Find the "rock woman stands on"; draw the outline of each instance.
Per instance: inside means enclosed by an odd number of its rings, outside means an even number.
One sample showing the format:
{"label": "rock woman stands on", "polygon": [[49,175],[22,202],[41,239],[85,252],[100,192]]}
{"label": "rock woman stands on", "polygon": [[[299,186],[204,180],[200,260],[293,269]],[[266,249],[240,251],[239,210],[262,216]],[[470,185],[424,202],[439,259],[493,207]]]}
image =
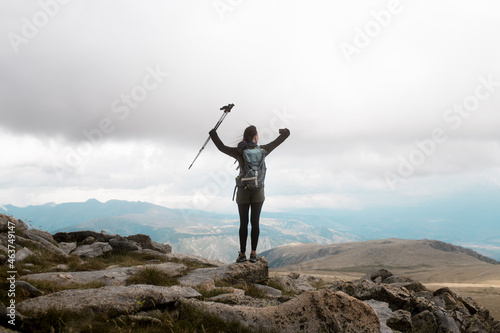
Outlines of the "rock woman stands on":
{"label": "rock woman stands on", "polygon": [[[249,213],[251,208],[250,220],[251,224],[251,246],[250,261],[255,263],[258,259],[256,252],[259,235],[259,222],[261,210],[265,199],[264,188],[252,189],[238,186],[236,198],[240,219],[239,237],[240,241],[240,251],[236,262],[244,262],[247,260],[246,255],[246,249],[248,234]],[[214,129],[209,132],[211,139],[220,151],[236,159],[239,163],[239,168],[241,172],[244,166],[243,151],[246,149],[252,149],[256,147],[259,139],[257,130],[255,126],[250,126],[245,129],[242,140],[237,147],[229,147],[224,145]],[[269,155],[273,150],[287,139],[290,134],[288,129],[280,130],[280,136],[270,143],[259,147],[264,150],[265,156]]]}

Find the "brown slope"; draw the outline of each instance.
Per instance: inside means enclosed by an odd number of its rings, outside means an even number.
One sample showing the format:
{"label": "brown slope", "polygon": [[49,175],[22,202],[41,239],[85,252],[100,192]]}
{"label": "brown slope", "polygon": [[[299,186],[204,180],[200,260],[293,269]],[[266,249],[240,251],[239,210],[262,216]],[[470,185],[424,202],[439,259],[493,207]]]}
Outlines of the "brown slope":
{"label": "brown slope", "polygon": [[361,275],[380,268],[385,268],[396,274],[405,274],[424,282],[484,283],[498,282],[500,274],[500,265],[495,261],[480,255],[473,251],[438,241],[417,240],[387,239],[382,240],[326,245],[305,244],[279,247],[261,254],[270,262],[270,267],[279,268],[280,271],[297,271],[328,275],[332,272],[338,272],[357,275]]}

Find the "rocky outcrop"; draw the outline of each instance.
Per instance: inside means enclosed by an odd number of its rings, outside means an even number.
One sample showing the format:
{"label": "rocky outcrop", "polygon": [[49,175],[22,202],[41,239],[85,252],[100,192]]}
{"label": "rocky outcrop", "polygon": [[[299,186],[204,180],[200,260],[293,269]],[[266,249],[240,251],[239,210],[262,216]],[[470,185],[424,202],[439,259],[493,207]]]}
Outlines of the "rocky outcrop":
{"label": "rocky outcrop", "polygon": [[[51,234],[29,228],[23,222],[0,214],[0,251],[5,258],[9,224],[14,225],[17,239],[16,260],[25,271],[23,276],[17,277],[15,285],[18,292],[23,294],[23,300],[16,303],[16,329],[23,331],[107,331],[120,325],[129,329],[154,327],[157,331],[205,331],[207,324],[222,323],[219,331],[296,332],[409,332],[413,333],[476,332],[500,332],[500,323],[495,321],[486,309],[471,298],[461,297],[447,287],[432,292],[419,282],[404,276],[395,276],[387,270],[379,270],[353,281],[338,280],[327,285],[321,278],[293,273],[269,278],[268,263],[263,257],[255,263],[225,264],[183,254],[171,253],[171,247],[153,242],[148,236],[142,234],[125,237],[87,231]],[[100,262],[100,267],[111,258],[118,258],[108,269],[88,270],[86,264]],[[47,272],[43,262],[50,256],[52,268]],[[7,317],[6,307],[0,303],[0,317]],[[133,264],[121,265],[124,257],[135,260]],[[144,260],[143,264],[137,265],[137,258]],[[35,275],[31,270],[45,271]]]}
{"label": "rocky outcrop", "polygon": [[196,310],[222,319],[227,322],[237,322],[250,331],[271,332],[380,332],[379,320],[374,310],[366,304],[342,292],[335,292],[325,289],[303,293],[295,298],[278,306],[259,308],[244,306],[234,306],[209,302],[204,302],[193,299],[181,299],[180,304]]}
{"label": "rocky outcrop", "polygon": [[267,283],[268,277],[268,266],[265,258],[261,258],[258,262],[252,263],[248,262],[240,264],[233,264],[211,268],[202,268],[194,270],[189,274],[180,278],[179,281],[181,285],[190,286],[196,286],[204,284],[212,285],[216,282],[223,282],[235,284],[242,282],[247,282],[259,284],[263,284]]}
{"label": "rocky outcrop", "polygon": [[312,291],[317,289],[311,284],[317,284],[322,282],[322,280],[316,277],[310,276],[302,276],[297,273],[293,272],[285,276],[278,276],[274,278],[275,282],[282,286],[283,289],[288,293],[297,294],[308,291]]}
{"label": "rocky outcrop", "polygon": [[360,300],[369,301],[385,302],[392,313],[388,317],[386,311],[384,316],[385,324],[393,330],[401,332],[484,332],[500,332],[500,324],[491,317],[488,310],[469,297],[460,297],[448,288],[443,288],[433,292],[425,288],[422,284],[407,277],[398,277],[386,270],[379,270],[355,281],[338,281],[329,288],[335,291],[342,291]]}
{"label": "rocky outcrop", "polygon": [[148,285],[131,285],[129,286],[109,286],[95,289],[73,290],[66,290],[43,296],[38,297],[21,302],[18,306],[19,312],[26,313],[35,318],[45,313],[49,310],[60,310],[80,314],[110,313],[117,315],[138,312],[136,311],[160,307],[175,302],[181,298],[200,297],[200,293],[189,287],[174,286],[170,287],[164,287]]}
{"label": "rocky outcrop", "polygon": [[107,253],[112,251],[113,249],[110,245],[109,243],[103,242],[96,242],[90,245],[82,245],[75,248],[70,254],[73,254],[78,256],[82,258],[93,258],[102,256]]}
{"label": "rocky outcrop", "polygon": [[110,269],[95,271],[67,272],[51,272],[25,275],[20,277],[22,280],[31,281],[47,281],[54,282],[60,285],[78,284],[82,285],[100,282],[108,286],[116,286],[125,285],[128,279],[137,274],[142,270],[149,268],[153,268],[167,276],[176,277],[184,274],[187,270],[187,266],[179,263],[166,262],[166,263],[125,267],[110,268]]}
{"label": "rocky outcrop", "polygon": [[118,235],[111,235],[104,232],[99,233],[92,231],[76,231],[67,233],[63,232],[56,233],[52,238],[59,243],[73,243],[84,245],[90,245],[96,242],[101,243],[106,243],[110,245],[112,250],[117,251],[138,251],[143,249],[147,249],[162,253],[167,254],[172,252],[172,247],[167,244],[163,244],[152,241],[149,236],[141,234],[132,235],[125,237]]}

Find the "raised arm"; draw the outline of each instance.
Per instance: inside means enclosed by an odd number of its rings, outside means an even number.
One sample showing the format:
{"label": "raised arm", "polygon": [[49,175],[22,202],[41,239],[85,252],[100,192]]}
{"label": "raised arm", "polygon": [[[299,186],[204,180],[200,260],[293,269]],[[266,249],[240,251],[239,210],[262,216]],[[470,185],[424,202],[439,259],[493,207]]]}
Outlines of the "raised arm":
{"label": "raised arm", "polygon": [[239,159],[239,155],[238,151],[236,147],[231,147],[225,146],[219,137],[215,129],[212,129],[209,133],[210,136],[212,140],[218,149],[220,151],[236,159]]}
{"label": "raised arm", "polygon": [[283,131],[275,140],[268,144],[260,146],[265,150],[266,150],[266,155],[268,155],[277,147],[282,143],[289,137],[290,133],[289,129],[284,129]]}

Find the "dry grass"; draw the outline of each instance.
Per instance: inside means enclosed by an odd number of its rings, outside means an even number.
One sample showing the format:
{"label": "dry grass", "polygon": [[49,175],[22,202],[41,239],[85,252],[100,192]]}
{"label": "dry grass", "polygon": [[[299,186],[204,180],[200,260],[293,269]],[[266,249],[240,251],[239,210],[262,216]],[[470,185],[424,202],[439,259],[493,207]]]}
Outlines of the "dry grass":
{"label": "dry grass", "polygon": [[169,286],[178,285],[179,283],[178,279],[174,277],[169,276],[162,271],[154,267],[145,267],[140,269],[138,273],[133,275],[127,279],[126,283],[127,285],[138,284],[144,284],[160,286],[164,286],[168,287]]}

